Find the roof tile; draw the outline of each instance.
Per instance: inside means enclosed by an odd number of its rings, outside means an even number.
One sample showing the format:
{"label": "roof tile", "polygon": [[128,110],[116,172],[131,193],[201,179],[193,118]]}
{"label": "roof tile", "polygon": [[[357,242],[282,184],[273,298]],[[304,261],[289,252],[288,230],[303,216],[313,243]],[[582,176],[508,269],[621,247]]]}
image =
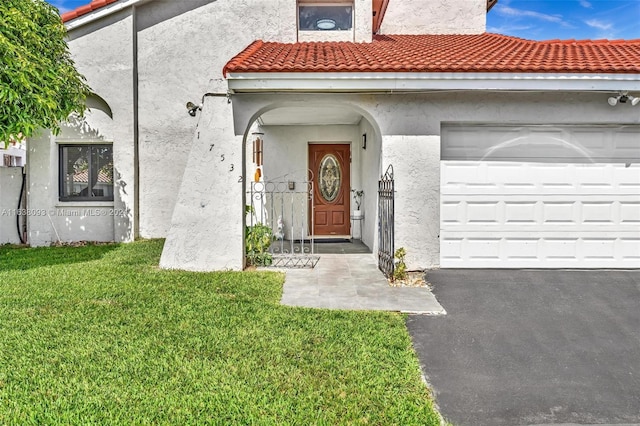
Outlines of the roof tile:
{"label": "roof tile", "polygon": [[62,22],[67,22],[89,13],[93,11],[108,5],[114,3],[119,0],[94,0],[87,4],[79,7],[71,11],[65,13],[61,15]]}
{"label": "roof tile", "polygon": [[228,62],[223,70],[225,75],[230,72],[526,72],[573,73],[640,73],[640,40],[560,40],[534,41],[496,34],[486,33],[477,35],[376,35],[372,43],[332,42],[319,42],[283,43],[256,41]]}

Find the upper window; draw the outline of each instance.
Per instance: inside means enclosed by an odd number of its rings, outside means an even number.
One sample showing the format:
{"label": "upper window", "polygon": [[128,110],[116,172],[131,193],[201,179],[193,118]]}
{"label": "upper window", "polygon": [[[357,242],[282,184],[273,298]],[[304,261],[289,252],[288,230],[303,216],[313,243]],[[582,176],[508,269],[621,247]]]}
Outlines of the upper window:
{"label": "upper window", "polygon": [[113,201],[113,152],[112,145],[104,145],[92,144],[86,145],[74,144],[72,145],[60,145],[59,150],[60,165],[59,194],[61,201]]}
{"label": "upper window", "polygon": [[351,30],[353,26],[353,6],[347,4],[335,5],[314,5],[300,4],[298,12],[299,14],[299,30],[306,31],[330,31]]}

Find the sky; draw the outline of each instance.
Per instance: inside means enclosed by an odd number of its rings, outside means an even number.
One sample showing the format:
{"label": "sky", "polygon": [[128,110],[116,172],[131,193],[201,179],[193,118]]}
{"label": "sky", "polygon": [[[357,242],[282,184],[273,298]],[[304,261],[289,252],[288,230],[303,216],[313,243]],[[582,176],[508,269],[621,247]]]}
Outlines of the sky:
{"label": "sky", "polygon": [[[558,39],[640,39],[640,0],[499,0],[497,5],[487,14],[487,31],[497,33],[535,40]],[[63,13],[90,2],[90,0],[47,0]]]}
{"label": "sky", "polygon": [[558,39],[640,39],[640,0],[499,0],[497,5],[487,14],[487,31],[497,33],[535,40]]}

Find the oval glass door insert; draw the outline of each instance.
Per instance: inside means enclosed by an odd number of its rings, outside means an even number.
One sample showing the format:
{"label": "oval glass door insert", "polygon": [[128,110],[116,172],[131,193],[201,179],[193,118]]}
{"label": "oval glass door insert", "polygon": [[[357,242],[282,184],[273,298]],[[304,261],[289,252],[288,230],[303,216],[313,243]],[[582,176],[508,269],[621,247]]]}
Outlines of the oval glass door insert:
{"label": "oval glass door insert", "polygon": [[340,166],[336,157],[331,154],[326,154],[322,159],[320,163],[318,177],[319,175],[319,185],[320,193],[324,200],[328,202],[333,202],[338,197],[342,179]]}

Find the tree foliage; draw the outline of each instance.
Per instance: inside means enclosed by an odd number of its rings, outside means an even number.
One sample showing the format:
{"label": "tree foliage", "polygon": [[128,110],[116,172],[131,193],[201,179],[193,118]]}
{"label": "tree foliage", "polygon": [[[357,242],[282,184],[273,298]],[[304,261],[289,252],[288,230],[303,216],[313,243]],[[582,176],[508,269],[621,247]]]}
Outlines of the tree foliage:
{"label": "tree foliage", "polygon": [[12,136],[22,133],[23,137],[30,137],[37,128],[50,128],[56,135],[59,131],[59,122],[66,119],[70,113],[75,112],[82,114],[89,89],[84,78],[75,68],[65,39],[66,30],[56,9],[44,0],[0,0],[0,140],[8,144]]}

